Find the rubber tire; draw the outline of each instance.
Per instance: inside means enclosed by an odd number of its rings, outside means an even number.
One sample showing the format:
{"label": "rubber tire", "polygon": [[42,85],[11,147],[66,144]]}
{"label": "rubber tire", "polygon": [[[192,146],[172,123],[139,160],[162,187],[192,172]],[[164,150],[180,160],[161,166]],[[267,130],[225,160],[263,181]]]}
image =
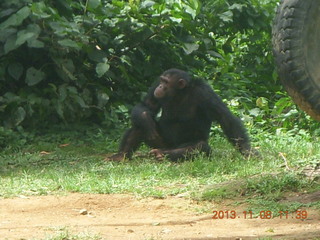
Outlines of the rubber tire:
{"label": "rubber tire", "polygon": [[273,50],[278,70],[279,77],[285,88],[296,104],[303,110],[316,120],[320,120],[320,0],[282,0],[278,8],[273,26]]}

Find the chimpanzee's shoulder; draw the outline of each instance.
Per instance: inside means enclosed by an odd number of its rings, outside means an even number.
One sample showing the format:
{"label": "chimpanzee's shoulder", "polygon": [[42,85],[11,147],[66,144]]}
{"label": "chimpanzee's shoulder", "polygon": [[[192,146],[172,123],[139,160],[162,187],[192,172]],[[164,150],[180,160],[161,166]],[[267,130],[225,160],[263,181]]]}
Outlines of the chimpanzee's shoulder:
{"label": "chimpanzee's shoulder", "polygon": [[214,92],[211,86],[204,80],[200,78],[196,78],[191,80],[191,86],[194,90],[195,91],[199,93],[204,93],[208,92],[210,93]]}

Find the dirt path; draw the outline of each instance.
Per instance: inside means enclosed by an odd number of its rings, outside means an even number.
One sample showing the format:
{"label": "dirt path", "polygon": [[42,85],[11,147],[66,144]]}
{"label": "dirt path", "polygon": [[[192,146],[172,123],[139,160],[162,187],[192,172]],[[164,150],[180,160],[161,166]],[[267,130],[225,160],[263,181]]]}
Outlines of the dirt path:
{"label": "dirt path", "polygon": [[[55,236],[62,229],[67,228],[69,232],[76,234],[87,233],[100,236],[104,239],[116,240],[121,239],[135,240],[160,239],[254,239],[261,237],[267,237],[286,239],[313,239],[320,236],[320,217],[317,212],[307,209],[309,217],[305,220],[298,220],[290,214],[287,219],[278,217],[271,219],[245,219],[241,209],[237,209],[237,217],[233,219],[212,219],[213,214],[198,214],[195,209],[197,204],[186,199],[175,197],[164,199],[137,199],[130,195],[113,195],[71,194],[66,196],[47,196],[7,199],[0,199],[0,239],[42,239],[49,236]],[[217,206],[212,205],[212,209],[216,210]]]}

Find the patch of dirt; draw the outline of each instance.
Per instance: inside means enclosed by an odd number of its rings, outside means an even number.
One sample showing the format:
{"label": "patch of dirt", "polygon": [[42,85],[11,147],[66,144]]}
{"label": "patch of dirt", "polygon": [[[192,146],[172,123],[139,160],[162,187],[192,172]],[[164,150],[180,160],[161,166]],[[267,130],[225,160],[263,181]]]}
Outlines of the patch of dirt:
{"label": "patch of dirt", "polygon": [[72,234],[87,233],[100,236],[104,239],[117,240],[126,239],[130,240],[165,239],[195,239],[199,240],[208,239],[256,239],[260,237],[268,237],[286,239],[313,239],[320,236],[320,213],[310,209],[305,209],[308,213],[308,218],[304,220],[295,219],[296,214],[289,214],[288,219],[277,217],[270,219],[253,218],[255,219],[244,218],[243,209],[236,209],[212,204],[212,210],[235,210],[237,214],[235,219],[227,219],[226,213],[223,219],[212,219],[213,213],[199,214],[195,209],[200,207],[197,203],[187,199],[175,197],[163,199],[138,199],[131,195],[70,194],[66,196],[53,196],[23,197],[11,199],[0,199],[0,239],[42,239],[49,236],[56,236],[60,230],[66,228]]}

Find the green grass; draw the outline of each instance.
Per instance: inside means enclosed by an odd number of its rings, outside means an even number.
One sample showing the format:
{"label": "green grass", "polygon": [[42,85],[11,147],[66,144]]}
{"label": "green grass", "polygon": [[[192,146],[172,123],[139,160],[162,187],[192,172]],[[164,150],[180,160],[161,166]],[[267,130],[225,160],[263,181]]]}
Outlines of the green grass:
{"label": "green grass", "polygon": [[81,233],[76,235],[69,233],[68,229],[66,228],[63,228],[59,229],[52,229],[56,231],[56,232],[57,233],[52,236],[45,238],[45,240],[69,240],[67,239],[74,240],[98,240],[102,239],[101,237],[97,235],[93,235],[89,233]]}
{"label": "green grass", "polygon": [[[63,194],[67,192],[94,193],[129,193],[144,197],[149,196],[161,198],[171,195],[183,194],[187,197],[203,201],[209,201],[222,200],[228,198],[243,198],[249,203],[251,207],[272,210],[271,206],[275,209],[298,209],[302,204],[296,203],[278,204],[285,192],[312,191],[320,190],[319,182],[308,180],[299,174],[304,166],[318,164],[320,157],[320,144],[319,137],[311,137],[307,134],[283,135],[272,135],[262,132],[254,135],[254,145],[260,148],[261,157],[245,159],[222,137],[218,136],[212,137],[210,141],[213,151],[210,157],[195,155],[192,159],[175,163],[168,161],[158,161],[148,156],[146,147],[142,148],[145,157],[137,157],[130,161],[120,162],[109,162],[103,161],[105,154],[115,151],[118,143],[110,138],[101,131],[66,132],[55,134],[50,132],[40,136],[33,135],[28,144],[8,147],[1,152],[0,159],[1,164],[0,173],[0,196],[5,198],[23,195],[34,195]],[[320,206],[319,202],[315,202],[313,206]]]}

